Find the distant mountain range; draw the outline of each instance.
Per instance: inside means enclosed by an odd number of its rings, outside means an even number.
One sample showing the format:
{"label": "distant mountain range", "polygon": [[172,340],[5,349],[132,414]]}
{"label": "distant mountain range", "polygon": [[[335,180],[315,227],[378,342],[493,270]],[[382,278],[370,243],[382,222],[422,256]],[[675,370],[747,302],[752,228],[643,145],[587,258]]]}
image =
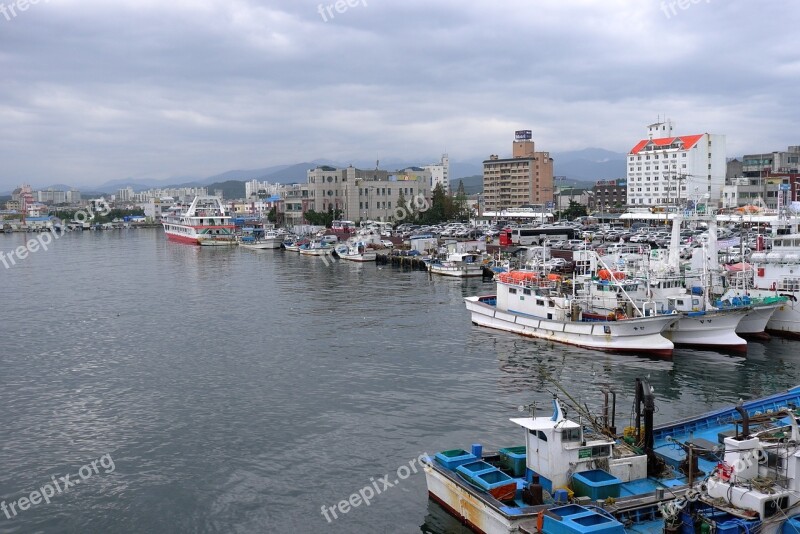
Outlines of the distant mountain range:
{"label": "distant mountain range", "polygon": [[[208,177],[178,176],[165,180],[134,178],[112,180],[91,188],[77,188],[87,197],[102,194],[114,194],[118,190],[129,186],[138,191],[155,188],[204,186],[210,189],[241,190],[244,196],[244,181],[254,180],[285,184],[306,182],[307,170],[323,165],[343,168],[352,165],[363,170],[377,166],[383,169],[401,169],[424,164],[399,160],[337,162],[323,159],[317,159],[312,161],[246,170],[231,170]],[[588,148],[582,150],[550,153],[554,163],[554,175],[566,177],[560,185],[586,186],[597,180],[623,178],[626,174],[626,154],[614,152],[598,148]],[[482,189],[483,158],[450,162],[450,170],[452,190],[456,190],[459,179],[463,179],[468,194],[475,194]],[[48,187],[61,190],[68,190],[75,187],[64,184],[56,184]]]}

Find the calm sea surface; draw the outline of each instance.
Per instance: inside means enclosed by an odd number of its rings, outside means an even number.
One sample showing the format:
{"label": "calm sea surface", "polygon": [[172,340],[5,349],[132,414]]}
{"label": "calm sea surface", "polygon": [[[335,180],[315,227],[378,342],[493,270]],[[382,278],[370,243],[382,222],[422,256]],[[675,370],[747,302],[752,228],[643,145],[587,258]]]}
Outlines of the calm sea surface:
{"label": "calm sea surface", "polygon": [[[629,422],[634,378],[649,375],[657,395],[660,422],[800,384],[800,343],[778,339],[750,344],[747,359],[689,350],[677,351],[671,363],[551,345],[472,326],[461,297],[493,290],[490,283],[429,278],[426,273],[322,260],[279,251],[201,248],[167,242],[159,229],[70,233],[6,270],[0,263],[2,306],[0,361],[0,500],[18,505],[10,520],[0,511],[0,532],[226,532],[329,533],[466,532],[427,498],[423,473],[404,469],[422,453],[483,443],[485,449],[523,444],[524,436],[507,419],[518,415],[517,407],[535,400],[545,404],[554,388],[545,377],[552,376],[590,406],[600,405],[599,386],[610,385],[619,392],[617,425]],[[328,522],[321,512],[374,482],[383,493]],[[80,484],[20,511],[19,499],[69,473]],[[0,250],[8,253],[32,235],[0,235]],[[378,480],[386,475],[399,482],[386,490]]]}

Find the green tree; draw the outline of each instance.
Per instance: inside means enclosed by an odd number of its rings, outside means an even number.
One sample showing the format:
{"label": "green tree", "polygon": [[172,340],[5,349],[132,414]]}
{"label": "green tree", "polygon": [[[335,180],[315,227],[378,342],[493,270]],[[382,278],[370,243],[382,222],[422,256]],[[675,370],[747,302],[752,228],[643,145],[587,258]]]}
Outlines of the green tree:
{"label": "green tree", "polygon": [[451,216],[452,208],[452,204],[442,185],[437,183],[432,192],[432,200],[430,208],[421,214],[421,220],[427,224],[434,224],[448,220],[448,217]]}
{"label": "green tree", "polygon": [[468,220],[470,215],[467,203],[467,197],[464,186],[463,180],[459,180],[459,183],[456,194],[453,200],[453,218],[460,220]]}
{"label": "green tree", "polygon": [[403,213],[402,217],[402,221],[398,220],[397,222],[409,222],[408,219],[412,218],[413,212],[411,208],[407,204],[402,188],[399,188],[399,193],[397,203],[396,215]]}
{"label": "green tree", "polygon": [[561,214],[562,218],[572,221],[578,217],[588,215],[587,208],[583,205],[573,200],[570,200],[569,205]]}
{"label": "green tree", "polygon": [[309,224],[317,226],[324,226],[328,228],[332,227],[332,221],[340,218],[342,214],[342,210],[329,208],[327,212],[317,212],[314,210],[309,210],[303,215]]}
{"label": "green tree", "polygon": [[267,218],[269,222],[273,223],[273,224],[277,222],[277,211],[276,207],[273,206],[269,211],[267,215]]}

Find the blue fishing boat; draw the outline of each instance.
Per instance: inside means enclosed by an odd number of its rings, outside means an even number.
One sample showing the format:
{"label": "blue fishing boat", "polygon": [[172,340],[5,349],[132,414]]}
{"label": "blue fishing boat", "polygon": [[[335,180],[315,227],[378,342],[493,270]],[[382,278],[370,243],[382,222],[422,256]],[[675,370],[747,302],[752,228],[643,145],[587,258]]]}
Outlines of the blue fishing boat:
{"label": "blue fishing boat", "polygon": [[[800,432],[798,428],[800,385],[782,393],[660,426],[654,426],[655,393],[646,380],[637,379],[631,426],[617,434],[614,412],[616,393],[605,391],[604,417],[595,417],[570,397],[553,399],[553,415],[537,416],[533,406],[529,417],[510,419],[523,430],[524,445],[484,453],[481,446],[443,451],[428,459],[425,469],[429,496],[474,531],[489,534],[531,533],[560,534],[621,534],[627,532],[681,534],[784,534],[800,532]],[[566,417],[564,406],[578,415],[578,421]],[[609,392],[614,400],[609,410]]]}

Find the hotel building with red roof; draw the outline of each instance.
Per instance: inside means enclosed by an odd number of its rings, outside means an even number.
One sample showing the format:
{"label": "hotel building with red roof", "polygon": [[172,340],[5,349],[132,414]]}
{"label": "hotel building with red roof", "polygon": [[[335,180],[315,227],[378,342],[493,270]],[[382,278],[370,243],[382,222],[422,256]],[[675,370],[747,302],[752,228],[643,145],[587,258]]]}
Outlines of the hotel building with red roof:
{"label": "hotel building with red roof", "polygon": [[648,207],[685,204],[689,201],[707,203],[714,206],[719,204],[725,180],[727,164],[726,157],[726,135],[708,133],[677,136],[673,135],[674,123],[670,120],[648,125],[648,138],[639,141],[629,152],[627,158],[627,205],[634,207]]}

